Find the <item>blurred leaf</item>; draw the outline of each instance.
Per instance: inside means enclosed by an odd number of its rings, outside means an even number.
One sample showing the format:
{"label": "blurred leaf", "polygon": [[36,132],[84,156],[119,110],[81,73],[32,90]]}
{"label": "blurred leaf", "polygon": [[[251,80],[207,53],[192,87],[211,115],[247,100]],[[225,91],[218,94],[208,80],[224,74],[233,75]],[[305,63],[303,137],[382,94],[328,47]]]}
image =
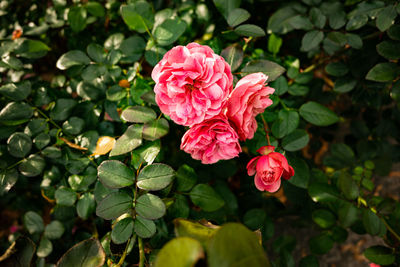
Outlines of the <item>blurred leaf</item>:
{"label": "blurred leaf", "polygon": [[160,218],[165,215],[166,209],[164,202],[157,196],[149,193],[145,193],[147,194],[142,195],[137,199],[136,204],[136,212],[142,217],[146,219],[154,220]]}
{"label": "blurred leaf", "polygon": [[110,194],[98,203],[98,205],[96,209],[96,215],[104,219],[109,220],[114,219],[118,217],[132,208],[132,199],[128,194],[121,192],[115,192]]}
{"label": "blurred leaf", "polygon": [[356,49],[361,49],[363,46],[363,42],[360,36],[356,34],[346,33],[347,41],[349,45]]}
{"label": "blurred leaf", "polygon": [[393,25],[388,29],[387,33],[389,37],[393,40],[400,40],[400,25],[395,25],[397,24]]}
{"label": "blurred leaf", "polygon": [[164,46],[169,45],[173,43],[185,32],[186,28],[186,23],[178,18],[174,18],[172,19],[167,19],[155,28],[154,35],[158,44],[162,46]]}
{"label": "blurred leaf", "polygon": [[308,188],[308,192],[310,196],[314,202],[323,202],[321,203],[329,202],[333,202],[338,201],[339,197],[339,193],[336,188],[335,188],[328,184],[318,183],[311,183]]}
{"label": "blurred leaf", "polygon": [[5,253],[9,252],[13,252],[7,257],[2,258],[4,255],[1,256],[2,259],[0,261],[1,265],[5,267],[26,267],[32,265],[32,260],[36,248],[35,244],[32,240],[27,237],[23,236],[19,236],[11,245]]}
{"label": "blurred leaf", "polygon": [[83,241],[75,245],[66,252],[59,260],[56,265],[58,267],[83,266],[100,267],[104,264],[106,256],[103,249],[101,243],[96,239],[92,238]]}
{"label": "blurred leaf", "polygon": [[274,81],[276,79],[286,71],[283,67],[276,63],[268,60],[256,60],[248,63],[242,70],[242,72],[244,75],[253,73],[258,72],[262,72],[266,75],[268,76],[268,82]]}
{"label": "blurred leaf", "polygon": [[110,153],[110,157],[115,156],[121,155],[127,153],[131,151],[142,144],[142,133],[143,125],[134,124],[130,126],[129,126],[127,130],[125,132],[116,142],[113,148]]}
{"label": "blurred leaf", "polygon": [[310,17],[311,21],[317,28],[322,29],[324,26],[326,22],[326,17],[321,11],[321,10],[315,7],[313,7],[310,11]]}
{"label": "blurred leaf", "polygon": [[78,215],[81,219],[86,220],[90,217],[95,210],[96,203],[95,202],[94,195],[91,193],[85,193],[81,195],[78,201],[76,206],[76,210]]}
{"label": "blurred leaf", "polygon": [[340,207],[338,213],[338,217],[341,225],[346,228],[351,226],[357,221],[358,217],[358,209],[354,205],[349,202],[343,202]]}
{"label": "blurred leaf", "polygon": [[139,217],[141,216],[136,216],[134,223],[134,230],[137,235],[142,238],[149,238],[153,236],[156,232],[156,227],[155,223],[151,220],[146,219]]}
{"label": "blurred leaf", "polygon": [[151,8],[150,4],[144,1],[138,1],[127,5],[122,5],[120,11],[121,9],[121,14],[124,21],[129,27],[131,29],[140,32],[138,33],[143,33],[152,29],[154,22],[154,15]]}
{"label": "blurred leaf", "polygon": [[196,240],[188,237],[177,237],[168,242],[159,252],[157,255],[154,266],[156,267],[169,266],[194,266],[199,259],[204,257],[204,253],[202,245]]}
{"label": "blurred leaf", "polygon": [[190,237],[195,239],[200,242],[204,245],[207,245],[209,240],[214,236],[216,232],[219,227],[209,224],[209,226],[203,225],[197,222],[191,222],[193,221],[178,218],[173,221],[175,228],[175,233],[177,237]]}
{"label": "blurred leaf", "polygon": [[30,95],[31,91],[31,84],[28,80],[19,84],[10,83],[2,86],[0,88],[0,93],[14,101],[20,101],[25,99]]}
{"label": "blurred leaf", "polygon": [[243,226],[237,223],[228,223],[223,225],[211,239],[208,247],[207,248],[207,256],[208,265],[211,267],[243,266],[262,267],[267,267],[271,266],[262,247],[259,243],[256,234],[252,232]]}
{"label": "blurred leaf", "polygon": [[351,175],[344,171],[341,173],[339,177],[338,184],[339,188],[347,199],[352,200],[356,199],[359,195],[359,189],[357,183],[352,179]]}
{"label": "blurred leaf", "polygon": [[126,121],[136,123],[146,123],[156,119],[158,117],[157,116],[154,110],[150,108],[142,106],[131,106],[124,110],[121,115],[121,118]]}
{"label": "blurred leaf", "polygon": [[264,210],[255,208],[256,209],[252,209],[246,212],[243,217],[243,222],[249,229],[254,231],[261,228],[263,225],[267,215],[266,214]]}
{"label": "blurred leaf", "polygon": [[260,37],[265,36],[265,34],[264,30],[260,27],[256,25],[250,24],[243,24],[237,27],[236,27],[234,31],[238,34],[242,36]]}
{"label": "blurred leaf", "polygon": [[110,188],[121,188],[129,186],[133,184],[135,179],[135,175],[133,171],[120,161],[114,160],[106,160],[101,163],[98,168],[98,177],[101,182],[106,186]]}
{"label": "blurred leaf", "polygon": [[347,23],[346,28],[347,31],[352,31],[357,30],[364,26],[368,21],[368,16],[364,14],[360,14],[352,17],[350,19]]}
{"label": "blurred leaf", "polygon": [[15,132],[15,133],[11,135],[7,141],[7,147],[10,154],[15,157],[19,158],[23,158],[28,154],[31,149],[32,145],[32,141],[30,137],[26,134],[21,132]]}
{"label": "blurred leaf", "polygon": [[176,181],[177,191],[185,192],[191,190],[196,183],[198,178],[196,173],[194,169],[189,166],[185,164],[180,166],[176,174]]}
{"label": "blurred leaf", "polygon": [[222,50],[221,55],[228,63],[231,67],[231,71],[235,71],[238,67],[239,68],[242,63],[243,59],[243,52],[241,48],[237,45],[233,44],[235,45],[231,45]]}
{"label": "blurred leaf", "polygon": [[389,265],[394,263],[395,261],[395,256],[392,249],[384,246],[374,246],[367,248],[364,252],[364,256],[369,260],[374,263],[382,265]]}
{"label": "blurred leaf", "polygon": [[143,138],[147,140],[153,141],[162,137],[168,133],[169,131],[169,125],[167,120],[163,118],[159,119],[157,119],[151,122],[147,123],[143,126]]}
{"label": "blurred leaf", "polygon": [[[93,43],[92,43],[88,45],[87,49],[87,53],[95,62],[100,63],[104,62],[106,58],[106,54],[103,47],[97,44]],[[95,3],[93,2],[88,2],[91,3]]]}
{"label": "blurred leaf", "polygon": [[19,171],[25,176],[29,177],[33,177],[37,176],[42,173],[46,163],[45,162],[43,158],[38,155],[32,154],[27,158],[22,161],[19,166]]}
{"label": "blurred leaf", "polygon": [[71,189],[66,187],[60,187],[56,190],[55,195],[56,203],[60,205],[69,206],[70,206],[74,205],[75,201],[76,201],[77,197],[76,193]]}
{"label": "blurred leaf", "polygon": [[309,51],[317,47],[322,41],[324,37],[324,33],[321,31],[315,30],[313,30],[308,32],[303,36],[301,48],[299,48],[303,51]]}
{"label": "blurred leaf", "polygon": [[272,88],[276,89],[275,90],[274,94],[279,95],[279,96],[282,95],[287,92],[289,87],[288,88],[288,83],[285,77],[284,76],[280,76],[274,81],[270,84]]}
{"label": "blurred leaf", "polygon": [[219,12],[227,19],[230,13],[235,9],[240,7],[241,0],[213,0],[214,3]]}
{"label": "blurred leaf", "polygon": [[212,187],[206,184],[197,184],[190,192],[190,198],[194,204],[198,206],[204,210],[209,212],[217,210],[224,206],[225,204],[224,200],[216,193]]}
{"label": "blurred leaf", "polygon": [[51,241],[44,237],[42,237],[40,241],[39,245],[36,252],[37,256],[43,258],[47,257],[53,250],[53,246],[51,242]]}
{"label": "blurred leaf", "polygon": [[366,231],[370,234],[372,235],[376,235],[380,232],[381,222],[380,218],[373,212],[371,210],[367,209],[363,210],[363,216],[362,220]]}
{"label": "blurred leaf", "polygon": [[300,129],[297,129],[292,132],[284,137],[282,141],[282,145],[285,150],[290,151],[296,151],[301,149],[305,147],[308,143],[310,138],[309,137],[308,133],[304,130]]}
{"label": "blurred leaf", "polygon": [[326,64],[325,70],[327,73],[333,76],[339,77],[343,76],[348,73],[349,70],[345,64],[341,62],[332,62],[327,65]]}
{"label": "blurred leaf", "polygon": [[232,9],[229,13],[227,20],[228,24],[232,27],[234,27],[244,22],[249,19],[251,15],[250,14],[247,10],[239,8]]}
{"label": "blurred leaf", "polygon": [[313,221],[319,226],[324,229],[332,227],[335,223],[336,221],[335,215],[331,212],[329,210],[323,209],[318,209],[314,211],[313,210],[312,217]]}
{"label": "blurred leaf", "polygon": [[377,51],[379,54],[387,59],[391,60],[395,60],[400,58],[400,51],[398,48],[400,44],[399,42],[387,41],[383,41],[377,45]]}
{"label": "blurred leaf", "polygon": [[290,183],[298,187],[306,189],[308,186],[310,177],[310,173],[308,165],[303,159],[296,157],[288,157],[288,162],[293,168],[295,172],[293,177],[292,177],[287,181]]}
{"label": "blurred leaf", "polygon": [[27,211],[29,212],[25,213],[24,218],[23,217],[24,224],[30,234],[40,233],[43,232],[44,228],[44,224],[43,220],[41,216],[35,212],[31,211]]}
{"label": "blurred leaf", "polygon": [[111,238],[114,244],[122,244],[126,242],[132,235],[134,224],[133,225],[133,220],[131,217],[127,217],[117,222],[113,227],[111,234]]}
{"label": "blurred leaf", "polygon": [[279,111],[278,116],[278,120],[275,121],[272,125],[271,129],[274,136],[278,138],[282,138],[288,134],[292,132],[298,127],[299,123],[299,116],[297,112],[292,110],[287,110],[283,109]]}
{"label": "blurred leaf", "polygon": [[99,3],[97,2],[91,1],[86,3],[85,7],[90,14],[97,17],[101,18],[105,16],[105,10],[103,6]]}
{"label": "blurred leaf", "polygon": [[60,221],[55,220],[50,223],[45,227],[44,236],[49,239],[60,239],[63,234],[65,230],[64,226],[63,225]]}
{"label": "blurred leaf", "polygon": [[299,263],[299,267],[319,267],[318,258],[316,256],[312,255],[309,255],[301,259]]}
{"label": "blurred leaf", "polygon": [[357,84],[357,80],[353,79],[350,79],[346,77],[342,78],[336,79],[333,90],[336,92],[341,93],[346,93],[354,89],[354,88]]}
{"label": "blurred leaf", "polygon": [[309,241],[309,244],[311,252],[312,252],[319,255],[327,253],[333,246],[334,242],[331,238],[327,233],[323,233],[321,234],[311,238]]}
{"label": "blurred leaf", "polygon": [[386,31],[395,21],[396,16],[397,18],[397,13],[393,5],[388,5],[379,12],[377,16],[376,23],[377,28],[382,32]]}
{"label": "blurred leaf", "polygon": [[86,54],[79,50],[71,50],[61,56],[58,60],[56,64],[57,68],[62,69],[60,70],[65,70],[73,66],[86,65],[90,63],[90,59],[88,58]]}
{"label": "blurred leaf", "polygon": [[301,106],[299,110],[300,115],[307,121],[312,124],[319,126],[327,126],[335,123],[338,122],[339,118],[335,113],[326,107],[316,102],[310,101]]}
{"label": "blurred leaf", "polygon": [[369,80],[379,82],[385,82],[392,81],[400,72],[400,68],[394,63],[380,63],[376,65],[371,69],[370,69],[366,76],[366,79]]}
{"label": "blurred leaf", "polygon": [[298,16],[298,12],[293,8],[289,6],[277,10],[273,15],[269,17],[267,30],[272,32],[281,34],[285,34],[293,30],[294,28],[292,24],[291,23],[291,19],[292,21],[294,17]]}
{"label": "blurred leaf", "polygon": [[86,19],[87,13],[85,8],[81,6],[74,6],[69,9],[68,16],[68,21],[71,27],[74,32],[79,32],[86,28]]}
{"label": "blurred leaf", "polygon": [[273,33],[270,34],[268,41],[268,51],[275,55],[276,54],[278,53],[282,44],[282,38],[281,38]]}
{"label": "blurred leaf", "polygon": [[165,164],[160,163],[156,163],[147,166],[142,169],[139,174],[137,178],[137,186],[141,189],[149,191],[155,191],[160,190],[168,186],[172,181],[175,174],[174,170],[169,166]]}
{"label": "blurred leaf", "polygon": [[11,169],[9,170],[5,170],[0,172],[0,196],[7,192],[14,186],[17,181],[19,176],[17,171],[15,169]]}

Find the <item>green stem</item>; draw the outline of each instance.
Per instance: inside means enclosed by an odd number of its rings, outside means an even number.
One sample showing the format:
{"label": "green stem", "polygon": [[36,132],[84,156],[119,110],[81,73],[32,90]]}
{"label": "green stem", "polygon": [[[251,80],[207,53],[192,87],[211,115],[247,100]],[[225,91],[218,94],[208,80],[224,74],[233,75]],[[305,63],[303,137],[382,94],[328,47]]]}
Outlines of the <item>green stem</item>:
{"label": "green stem", "polygon": [[114,266],[117,267],[121,267],[124,262],[125,258],[126,258],[129,245],[131,241],[131,239],[129,239],[124,250],[123,254],[120,259],[117,265]]}
{"label": "green stem", "polygon": [[141,267],[144,267],[145,255],[144,251],[143,242],[142,238],[138,237],[138,241],[139,253],[139,265],[137,266]]}
{"label": "green stem", "polygon": [[7,170],[11,169],[15,167],[24,161],[24,159],[21,159],[21,160],[15,163],[8,167],[7,166]]}
{"label": "green stem", "polygon": [[42,111],[39,108],[35,107],[34,108],[35,110],[48,121],[52,124],[57,128],[61,130],[63,129],[58,125],[49,117]]}
{"label": "green stem", "polygon": [[387,229],[400,241],[400,237],[399,234],[396,233],[392,227],[388,224],[384,218],[381,218]]}
{"label": "green stem", "polygon": [[249,37],[248,41],[247,41],[243,47],[243,52],[244,54],[246,50],[248,46],[248,45],[251,41],[253,38],[254,37]]}
{"label": "green stem", "polygon": [[261,116],[264,127],[264,130],[266,134],[267,141],[269,146],[272,144],[270,142],[269,131],[270,133],[269,128],[267,122],[266,123],[264,116],[263,118],[263,114],[260,114]]}

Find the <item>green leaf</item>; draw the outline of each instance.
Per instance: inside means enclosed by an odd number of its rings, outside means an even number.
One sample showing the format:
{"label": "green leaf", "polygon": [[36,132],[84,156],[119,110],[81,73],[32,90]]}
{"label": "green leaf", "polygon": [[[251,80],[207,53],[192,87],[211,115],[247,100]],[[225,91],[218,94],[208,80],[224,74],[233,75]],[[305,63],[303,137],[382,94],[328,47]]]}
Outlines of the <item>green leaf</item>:
{"label": "green leaf", "polygon": [[44,236],[49,239],[60,239],[63,234],[65,230],[64,226],[63,225],[60,221],[55,220],[50,223],[45,227]]}
{"label": "green leaf", "polygon": [[276,79],[276,80],[271,83],[271,87],[275,89],[274,95],[275,94],[279,96],[282,95],[288,91],[289,87],[288,88],[288,83],[285,77],[283,76],[281,76]]}
{"label": "green leaf", "polygon": [[118,217],[132,208],[132,198],[128,194],[121,192],[115,192],[110,194],[102,200],[101,201],[98,205],[96,209],[96,215],[103,218],[104,219],[109,220],[114,219]]}
{"label": "green leaf", "polygon": [[28,80],[24,82],[20,83],[17,85],[13,83],[11,83],[7,84],[0,87],[0,94],[1,94],[9,98],[14,101],[20,101],[25,99],[30,95],[31,91],[31,84]]}
{"label": "green leaf", "polygon": [[333,90],[336,92],[340,93],[344,93],[349,92],[354,89],[357,84],[357,80],[344,77],[345,78],[340,78],[336,80],[334,86]]}
{"label": "green leaf", "polygon": [[[377,45],[377,51],[379,54],[387,59],[392,60],[396,60],[400,58],[400,52],[398,48],[400,44],[399,42],[389,41],[383,41]],[[1,91],[1,87],[0,89]]]}
{"label": "green leaf", "polygon": [[122,112],[121,117],[124,120],[129,122],[138,123],[146,123],[151,121],[157,118],[157,115],[153,109],[147,107],[141,106],[131,106],[133,107],[129,107]]}
{"label": "green leaf", "polygon": [[310,173],[308,165],[303,159],[295,157],[288,157],[288,162],[293,168],[295,172],[293,177],[292,177],[287,181],[290,183],[298,187],[306,189],[308,186],[310,177]]}
{"label": "green leaf", "polygon": [[174,170],[169,166],[165,164],[159,163],[154,163],[156,164],[149,165],[143,168],[140,172],[137,178],[137,186],[141,189],[149,191],[155,191],[163,189],[169,185],[172,181],[175,174]]}
{"label": "green leaf", "polygon": [[24,219],[24,224],[30,234],[39,233],[41,233],[44,229],[44,225],[43,220],[41,216],[35,212],[31,211],[28,211],[24,216],[23,221]]}
{"label": "green leaf", "polygon": [[142,133],[143,125],[134,124],[130,126],[129,126],[127,130],[125,132],[116,142],[113,148],[110,153],[110,157],[115,156],[121,155],[127,153],[131,151],[142,144]]}
{"label": "green leaf", "polygon": [[32,141],[30,137],[26,134],[21,132],[17,132],[13,134],[12,134],[7,141],[7,147],[10,154],[15,157],[19,158],[23,158],[28,154],[31,149],[32,145]]}
{"label": "green leaf", "polygon": [[56,101],[56,103],[55,107],[51,110],[50,115],[51,118],[58,121],[63,121],[67,119],[69,117],[77,103],[76,101],[72,99],[67,99],[61,98]]}
{"label": "green leaf", "polygon": [[313,30],[308,32],[303,36],[300,50],[305,51],[309,51],[317,47],[322,41],[324,37],[324,33],[322,31],[314,30]]}
{"label": "green leaf", "polygon": [[235,45],[231,45],[222,50],[221,55],[231,67],[231,71],[234,71],[239,68],[243,61],[243,51],[239,46],[234,44]]}
{"label": "green leaf", "polygon": [[363,46],[363,42],[360,36],[356,34],[346,33],[345,36],[346,34],[348,44],[354,48],[355,49],[361,49]]}
{"label": "green leaf", "polygon": [[134,230],[137,235],[142,238],[149,238],[153,236],[156,232],[156,227],[155,223],[151,220],[146,219],[142,218],[139,216],[137,216],[134,222]]}
{"label": "green leaf", "polygon": [[196,173],[194,169],[189,166],[185,164],[181,166],[180,166],[176,174],[176,181],[177,191],[186,192],[192,189],[193,187],[196,183],[198,178]]}
{"label": "green leaf", "polygon": [[87,13],[85,8],[81,6],[74,6],[69,9],[68,16],[68,21],[71,27],[74,32],[79,32],[85,29],[86,27],[86,21]]}
{"label": "green leaf", "polygon": [[147,31],[151,30],[154,24],[154,15],[151,8],[150,4],[144,1],[138,1],[127,5],[122,5],[120,10],[123,19],[130,29],[143,33]]}
{"label": "green leaf", "polygon": [[35,244],[32,240],[27,237],[23,236],[19,236],[11,245],[8,249],[8,250],[12,248],[13,253],[10,255],[5,259],[1,261],[2,266],[19,267],[32,266],[32,259],[36,248]]}
{"label": "green leaf", "polygon": [[252,209],[246,212],[243,217],[243,222],[249,229],[254,231],[261,228],[263,225],[267,215],[266,215],[265,211],[261,209],[255,208],[256,209]]}
{"label": "green leaf", "polygon": [[116,160],[107,160],[102,162],[98,168],[98,177],[101,182],[107,187],[112,188],[121,188],[129,186],[134,183],[135,175],[134,171],[129,168],[121,162]]}
{"label": "green leaf", "polygon": [[210,211],[215,211],[219,209],[223,206],[225,205],[225,203],[223,199],[218,195],[212,187],[206,184],[198,184],[191,190],[190,194],[190,198],[193,203],[201,208],[205,211],[212,212]]}
{"label": "green leaf", "polygon": [[324,209],[318,209],[314,211],[313,210],[312,217],[313,221],[319,226],[324,229],[326,229],[331,227],[335,224],[336,220],[336,218],[334,214],[328,210]]}
{"label": "green leaf", "polygon": [[[306,86],[295,83],[290,85],[288,90],[289,94],[296,96],[303,96],[308,94],[309,90],[310,89]],[[298,75],[296,78],[297,79]]]}
{"label": "green leaf", "polygon": [[326,233],[323,233],[313,237],[309,240],[309,243],[310,249],[312,253],[320,255],[328,253],[329,251],[333,246],[334,242],[330,236]]}
{"label": "green leaf", "polygon": [[243,24],[237,27],[236,27],[234,31],[238,34],[242,36],[259,37],[265,36],[265,31],[260,27],[256,25],[250,24]]}
{"label": "green leaf", "polygon": [[169,125],[167,120],[163,118],[161,118],[145,124],[143,128],[143,138],[147,140],[153,141],[162,137],[168,133],[169,131]]}
{"label": "green leaf", "polygon": [[292,26],[292,21],[294,17],[298,16],[298,12],[293,8],[289,6],[282,8],[277,11],[269,17],[267,30],[269,31],[267,32],[272,32],[281,34],[285,34],[295,29],[293,25]]}
{"label": "green leaf", "polygon": [[380,219],[375,213],[368,209],[364,209],[363,212],[363,216],[362,220],[366,231],[370,234],[372,235],[376,235],[380,233],[381,221]]}
{"label": "green leaf", "polygon": [[37,40],[33,40],[25,39],[21,44],[16,50],[15,53],[19,54],[19,56],[31,59],[41,58],[41,57],[45,56],[50,49],[46,44],[42,42]]}
{"label": "green leaf", "polygon": [[164,202],[157,196],[149,193],[146,193],[138,198],[136,202],[136,212],[142,217],[146,219],[149,219],[154,220],[160,218],[165,215],[166,209]]}
{"label": "green leaf", "polygon": [[73,66],[75,66],[86,65],[90,63],[90,60],[88,56],[83,52],[79,50],[71,50],[61,56],[58,60],[56,64],[57,68],[62,69],[60,70],[65,70]]}
{"label": "green leaf", "polygon": [[317,28],[322,29],[324,26],[326,22],[326,17],[321,11],[321,10],[315,7],[313,7],[310,11],[310,17],[311,21]]}
{"label": "green leaf", "polygon": [[397,24],[393,25],[388,29],[387,33],[389,37],[393,40],[400,40],[400,25],[395,25]]}
{"label": "green leaf", "polygon": [[339,188],[347,199],[352,200],[356,199],[359,195],[359,189],[357,183],[352,179],[351,175],[346,172],[341,172],[341,173],[338,180],[338,184]]}
{"label": "green leaf", "polygon": [[325,70],[327,73],[333,76],[339,77],[343,76],[348,73],[349,70],[345,64],[341,62],[332,62],[327,65],[326,64]]}
{"label": "green leaf", "polygon": [[51,242],[51,241],[44,237],[42,237],[40,241],[39,245],[36,252],[37,256],[43,258],[47,257],[53,250],[53,246]]}
{"label": "green leaf", "polygon": [[283,148],[288,151],[296,151],[301,149],[305,147],[308,143],[310,138],[308,134],[305,130],[299,129],[294,130],[294,131],[283,138],[282,143]]}
{"label": "green leaf", "polygon": [[82,119],[78,117],[71,117],[69,120],[64,122],[62,126],[64,132],[65,132],[72,135],[77,135],[81,132],[84,127],[85,121]]}
{"label": "green leaf", "polygon": [[386,31],[391,25],[393,25],[397,16],[397,13],[393,5],[388,5],[380,12],[378,13],[376,21],[376,25],[378,29],[382,32]]}
{"label": "green leaf", "polygon": [[172,19],[167,19],[155,28],[154,35],[155,38],[158,44],[162,46],[166,46],[171,44],[173,43],[185,32],[186,28],[186,23],[182,20],[178,18],[174,18]]}
{"label": "green leaf", "polygon": [[120,220],[113,226],[111,234],[111,238],[114,244],[122,244],[124,243],[132,236],[134,224],[132,217],[128,217],[121,220]]}
{"label": "green leaf", "polygon": [[0,174],[0,196],[7,192],[14,186],[17,181],[19,176],[17,171],[15,169],[11,169],[9,170],[1,171]]}
{"label": "green leaf", "polygon": [[250,61],[242,70],[242,74],[245,75],[257,72],[262,72],[268,76],[268,82],[274,81],[276,79],[283,74],[286,70],[285,68],[274,62],[267,60],[257,60],[253,61]]}
{"label": "green leaf", "polygon": [[300,116],[301,116],[307,121],[312,124],[319,126],[327,126],[335,123],[339,121],[339,117],[332,111],[326,107],[321,105],[321,104],[311,101],[309,101],[301,106],[299,110]]}
{"label": "green leaf", "polygon": [[247,10],[239,8],[232,9],[229,13],[227,20],[228,24],[232,27],[234,27],[244,22],[249,19],[251,15],[250,14]]}
{"label": "green leaf", "polygon": [[341,225],[346,228],[351,226],[357,221],[358,217],[358,209],[352,203],[348,202],[343,202],[340,207],[338,213],[338,218],[340,222]]}
{"label": "green leaf", "polygon": [[241,0],[213,0],[214,3],[219,12],[227,19],[230,13],[235,9],[240,7]]}
{"label": "green leaf", "polygon": [[11,125],[17,125],[23,123],[33,115],[33,110],[30,105],[29,105],[24,102],[9,102],[0,112],[0,123],[3,123]]}
{"label": "green leaf", "polygon": [[337,30],[344,26],[346,23],[346,13],[342,10],[339,11],[330,13],[329,16],[329,24],[332,29]]}
{"label": "green leaf", "polygon": [[239,223],[228,223],[223,225],[212,238],[207,249],[207,256],[208,266],[213,267],[243,266],[262,267],[269,267],[271,266],[267,258],[263,248],[259,243],[258,239],[255,233],[252,232]]}
{"label": "green leaf", "polygon": [[133,62],[138,60],[141,58],[144,51],[146,47],[146,43],[144,39],[138,35],[134,35],[122,41],[119,48],[127,58],[128,58]]}
{"label": "green leaf", "polygon": [[272,125],[271,129],[274,136],[278,138],[282,138],[288,134],[292,132],[298,127],[299,123],[299,115],[297,111],[291,110],[289,110],[281,109],[278,114],[278,118]]}
{"label": "green leaf", "polygon": [[66,252],[60,259],[57,263],[55,267],[61,267],[82,266],[101,267],[105,262],[106,255],[101,244],[97,239],[92,238],[83,241],[75,245]]}
{"label": "green leaf", "polygon": [[87,2],[85,6],[87,10],[91,15],[102,18],[103,17],[105,16],[105,10],[103,6],[99,3],[98,2],[90,1],[91,2]]}
{"label": "green leaf", "polygon": [[270,34],[268,41],[268,51],[275,55],[276,54],[278,53],[282,44],[282,38],[281,38],[273,33]]}
{"label": "green leaf", "polygon": [[395,254],[394,254],[392,249],[388,247],[382,246],[374,246],[367,248],[364,252],[364,256],[369,260],[374,263],[382,265],[389,265],[394,263],[395,261]]}
{"label": "green leaf", "polygon": [[[87,46],[87,53],[92,60],[98,63],[100,63],[104,62],[106,58],[106,54],[103,47],[97,44],[93,43],[92,43]],[[88,3],[92,3],[94,2],[90,2]]]}
{"label": "green leaf", "polygon": [[55,195],[56,203],[59,205],[70,206],[74,205],[75,201],[76,201],[77,197],[76,193],[71,189],[66,187],[60,187],[55,191]]}
{"label": "green leaf", "polygon": [[299,267],[319,267],[318,258],[316,256],[312,255],[309,255],[301,259],[299,263]]}
{"label": "green leaf", "polygon": [[347,43],[347,39],[346,35],[340,32],[330,32],[329,34],[328,32],[327,38],[339,46],[343,46]]}
{"label": "green leaf", "polygon": [[369,80],[379,82],[387,82],[391,81],[396,78],[397,75],[399,75],[400,71],[399,67],[394,63],[380,63],[376,65],[371,69],[370,69],[366,76],[366,79]]}
{"label": "green leaf", "polygon": [[86,193],[82,195],[81,195],[78,201],[76,206],[76,210],[78,215],[81,219],[86,220],[90,217],[95,210],[96,203],[95,202],[94,195],[91,193]]}
{"label": "green leaf", "polygon": [[41,118],[37,118],[39,119],[31,119],[26,127],[25,126],[24,133],[30,136],[31,137],[35,136],[40,133],[47,132],[48,130],[48,125],[46,120]]}
{"label": "green leaf", "polygon": [[202,245],[196,240],[189,237],[178,237],[173,239],[166,244],[162,248],[157,255],[154,266],[156,267],[171,266],[195,266],[199,259],[204,258],[204,253]]}
{"label": "green leaf", "polygon": [[319,202],[323,203],[328,202],[333,202],[338,201],[339,197],[339,193],[336,188],[328,184],[320,183],[310,183],[309,187],[308,188],[308,192],[310,196],[314,202]]}
{"label": "green leaf", "polygon": [[346,28],[347,31],[352,31],[357,30],[364,26],[368,21],[368,16],[364,14],[360,14],[352,17],[350,19],[347,23]]}
{"label": "green leaf", "polygon": [[45,162],[43,158],[38,155],[33,154],[28,157],[28,158],[23,160],[21,164],[20,162],[19,169],[19,171],[25,176],[29,177],[33,177],[37,176],[42,173],[46,163]]}

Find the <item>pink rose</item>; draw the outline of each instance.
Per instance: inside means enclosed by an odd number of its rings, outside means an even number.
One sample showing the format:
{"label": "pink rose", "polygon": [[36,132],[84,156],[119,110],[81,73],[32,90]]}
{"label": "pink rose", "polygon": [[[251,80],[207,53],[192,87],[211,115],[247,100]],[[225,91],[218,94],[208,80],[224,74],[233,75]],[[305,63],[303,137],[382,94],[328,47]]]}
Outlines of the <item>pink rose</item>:
{"label": "pink rose", "polygon": [[263,113],[265,109],[273,103],[269,96],[275,91],[273,88],[266,86],[266,81],[268,77],[262,73],[254,73],[246,76],[239,80],[231,94],[228,103],[227,115],[229,120],[237,131],[239,135],[240,140],[244,141],[246,139],[252,139],[257,128],[257,122],[255,118],[258,114]]}
{"label": "pink rose", "polygon": [[162,112],[170,116],[173,121],[178,124],[188,126],[203,122],[205,119],[209,119],[221,113],[222,108],[223,108],[232,89],[233,78],[229,64],[220,56],[215,54],[211,48],[207,46],[200,45],[196,43],[191,43],[186,46],[176,46],[166,53],[163,58],[154,68],[152,72],[152,77],[156,84],[154,90],[156,97],[156,101]]}
{"label": "pink rose", "polygon": [[195,125],[186,132],[182,138],[181,149],[190,154],[191,154],[192,158],[199,160],[204,164],[211,164],[223,159],[230,159],[238,156],[241,151],[241,149],[236,131],[230,126],[226,118],[218,116]]}
{"label": "pink rose", "polygon": [[277,152],[273,152],[275,148],[274,146],[264,146],[257,150],[263,156],[258,156],[252,159],[247,165],[248,176],[251,176],[255,174],[254,182],[257,189],[261,191],[268,191],[272,193],[277,191],[280,187],[281,183],[281,177],[288,180],[294,175],[294,170],[288,163],[286,158],[282,154]]}
{"label": "pink rose", "polygon": [[382,267],[379,265],[374,263],[370,263],[369,266],[370,267]]}

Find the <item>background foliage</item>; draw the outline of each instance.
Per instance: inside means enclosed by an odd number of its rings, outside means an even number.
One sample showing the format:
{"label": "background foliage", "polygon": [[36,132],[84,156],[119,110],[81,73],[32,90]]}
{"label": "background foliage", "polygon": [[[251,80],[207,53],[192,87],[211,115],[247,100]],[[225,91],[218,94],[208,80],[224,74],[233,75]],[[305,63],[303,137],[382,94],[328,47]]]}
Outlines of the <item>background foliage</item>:
{"label": "background foliage", "polygon": [[[120,266],[137,263],[158,266],[228,266],[251,264],[248,266],[318,266],[318,257],[328,252],[334,244],[344,242],[349,232],[379,236],[386,244],[369,247],[363,254],[372,262],[383,265],[400,265],[400,200],[379,196],[373,177],[388,175],[393,163],[400,161],[400,109],[399,53],[400,29],[399,21],[400,5],[397,1],[321,0],[283,1],[222,0],[206,1],[71,1],[34,1],[2,0],[0,4],[0,86],[0,137],[1,251],[5,253],[0,259],[3,266],[27,266],[31,263],[41,266],[74,266],[78,264],[94,266]],[[268,75],[270,84],[277,91],[272,97],[274,104],[259,117],[259,126],[254,139],[245,143],[240,158],[208,166],[201,164],[179,150],[180,139],[185,129],[172,123],[161,114],[154,101],[153,82],[150,77],[152,68],[172,46],[193,41],[210,46],[230,64],[236,80],[246,74],[261,71]],[[256,190],[245,169],[246,164],[260,146],[267,144],[265,131],[269,131],[272,144],[285,154],[295,171],[295,177],[283,183],[283,193],[264,194]],[[296,243],[295,237],[274,233],[275,225],[289,220],[294,227],[311,229],[316,235],[308,237],[307,255],[295,261],[293,253]]]}

